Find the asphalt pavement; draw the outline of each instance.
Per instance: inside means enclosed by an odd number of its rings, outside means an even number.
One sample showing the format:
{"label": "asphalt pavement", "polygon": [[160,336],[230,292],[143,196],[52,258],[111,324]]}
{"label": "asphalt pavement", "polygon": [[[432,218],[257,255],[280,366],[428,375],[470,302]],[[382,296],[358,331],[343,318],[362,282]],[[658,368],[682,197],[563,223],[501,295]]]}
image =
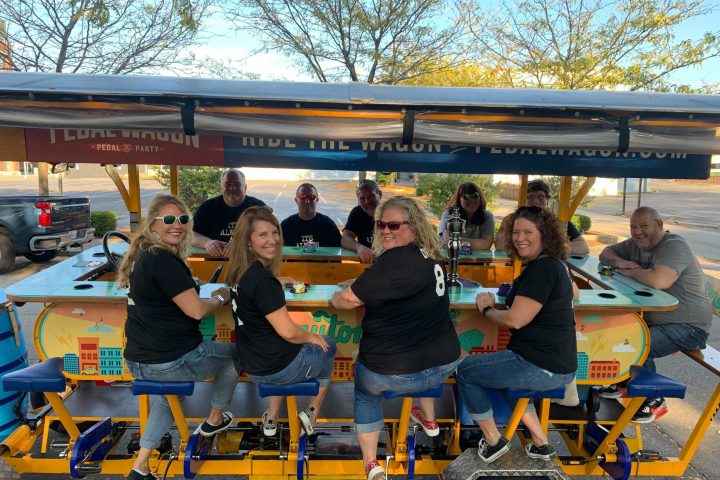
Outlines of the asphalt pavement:
{"label": "asphalt pavement", "polygon": [[[642,204],[657,208],[666,221],[666,228],[687,238],[707,269],[717,269],[720,262],[720,212],[720,187],[655,180],[651,184],[654,192],[642,194]],[[670,413],[657,422],[642,427],[646,443],[644,447],[675,457],[687,438],[706,401],[718,384],[718,378],[698,367],[684,355],[678,354],[658,360],[658,372],[686,383],[689,391],[685,400],[669,399]],[[598,197],[578,212],[591,216],[593,225],[591,230],[593,253],[598,253],[604,242],[614,241],[628,235],[629,219],[622,215],[622,197]],[[93,210],[113,210],[119,212],[119,227],[128,228],[128,218],[120,196],[109,179],[66,177],[63,183],[64,195],[90,195]],[[716,451],[720,441],[720,421],[716,418],[710,425],[689,468],[683,477],[689,479],[720,480],[720,458]],[[322,200],[317,210],[328,215],[341,225],[356,202],[352,182],[323,181],[316,183]],[[262,181],[253,181],[248,188],[248,194],[259,197],[272,206],[279,218],[284,218],[295,212],[293,199],[297,183]],[[25,304],[19,311],[31,362],[38,360],[33,346],[33,329],[35,320],[43,309],[41,304]],[[37,194],[37,179],[30,178],[0,176],[0,195]],[[5,287],[49,265],[33,264],[19,256],[15,266],[10,272],[0,275],[0,289]],[[141,181],[142,199],[144,207],[154,195],[163,192],[163,188],[153,180]],[[499,199],[492,210],[497,217],[512,209],[515,202]],[[415,190],[406,186],[394,186],[385,189],[385,197],[396,194],[413,194]],[[716,320],[708,344],[720,349],[720,322]],[[636,204],[636,197],[629,196],[626,203],[626,215],[630,213]],[[120,476],[97,475],[91,478],[120,479]],[[51,193],[57,193],[57,185],[51,182]],[[61,255],[49,264],[64,260],[67,256]],[[22,478],[39,478],[32,475],[26,475]],[[644,477],[658,479],[667,477]]]}

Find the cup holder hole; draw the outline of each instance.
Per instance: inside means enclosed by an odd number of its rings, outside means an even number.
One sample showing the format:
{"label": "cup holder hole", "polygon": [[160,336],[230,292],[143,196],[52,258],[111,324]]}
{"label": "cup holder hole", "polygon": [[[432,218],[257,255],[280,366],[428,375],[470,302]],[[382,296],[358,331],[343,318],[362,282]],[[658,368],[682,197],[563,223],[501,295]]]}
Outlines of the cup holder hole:
{"label": "cup holder hole", "polygon": [[97,252],[92,254],[93,257],[105,257],[105,254],[102,252]]}
{"label": "cup holder hole", "polygon": [[613,299],[613,298],[617,298],[616,295],[609,293],[599,293],[598,296],[602,298]]}
{"label": "cup holder hole", "polygon": [[584,259],[584,256],[578,255],[571,255],[570,258],[575,259]]}
{"label": "cup holder hole", "polygon": [[653,293],[645,291],[635,291],[634,294],[639,296],[646,297],[650,297],[654,295]]}
{"label": "cup holder hole", "polygon": [[75,285],[73,288],[76,290],[85,290],[93,288],[93,285],[89,284],[78,284],[80,285]]}

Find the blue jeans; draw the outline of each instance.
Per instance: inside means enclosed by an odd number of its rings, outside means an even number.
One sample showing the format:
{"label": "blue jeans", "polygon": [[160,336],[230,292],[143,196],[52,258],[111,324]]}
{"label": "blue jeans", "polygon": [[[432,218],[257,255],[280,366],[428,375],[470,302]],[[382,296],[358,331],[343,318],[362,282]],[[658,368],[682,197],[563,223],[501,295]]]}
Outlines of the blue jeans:
{"label": "blue jeans", "polygon": [[398,375],[387,375],[376,373],[363,366],[360,362],[356,362],[354,388],[355,399],[354,406],[354,419],[357,433],[368,433],[381,430],[384,424],[382,408],[382,392],[389,391],[411,393],[423,391],[435,387],[445,381],[454,371],[460,359],[448,364],[431,368],[417,372]]}
{"label": "blue jeans", "polygon": [[652,371],[656,371],[655,359],[660,358],[681,350],[693,350],[705,348],[709,333],[694,326],[682,323],[674,324],[663,324],[648,326],[650,334],[650,351],[646,360],[644,366]]}
{"label": "blue jeans", "polygon": [[[125,360],[130,371],[135,378],[154,381],[178,382],[187,381],[201,381],[214,377],[211,407],[215,408],[224,409],[230,404],[238,379],[236,348],[235,343],[222,343],[210,341],[203,341],[199,346],[174,361],[158,364],[148,364]],[[152,403],[145,431],[140,441],[140,447],[152,449],[158,447],[162,436],[173,423],[173,417],[165,396],[161,396]]]}
{"label": "blue jeans", "polygon": [[[492,404],[484,388],[502,389],[511,388],[519,388],[537,391],[544,391],[563,387],[575,378],[575,372],[564,374],[552,373],[533,364],[510,350],[506,350],[493,353],[466,356],[457,368],[457,376],[459,392],[468,410],[469,417],[475,421],[490,419],[493,415]],[[525,413],[534,411],[533,403],[529,403]]]}
{"label": "blue jeans", "polygon": [[324,336],[329,348],[326,353],[318,346],[314,344],[308,343],[303,344],[301,349],[291,363],[281,370],[275,373],[267,375],[256,375],[248,374],[248,378],[255,383],[263,384],[286,385],[303,382],[312,379],[317,379],[321,387],[328,387],[333,370],[336,348],[335,339],[329,336]]}

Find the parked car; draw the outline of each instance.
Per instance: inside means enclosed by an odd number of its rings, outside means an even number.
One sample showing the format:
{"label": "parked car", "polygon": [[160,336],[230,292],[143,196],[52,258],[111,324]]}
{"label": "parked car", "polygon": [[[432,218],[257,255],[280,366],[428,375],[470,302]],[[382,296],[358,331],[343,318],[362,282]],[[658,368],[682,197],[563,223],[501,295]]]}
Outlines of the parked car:
{"label": "parked car", "polygon": [[2,196],[0,200],[0,273],[8,270],[14,263],[16,255],[22,255],[34,262],[46,262],[55,257],[58,251],[90,242],[94,235],[94,230],[91,226],[89,197],[77,197],[71,198],[56,196]]}

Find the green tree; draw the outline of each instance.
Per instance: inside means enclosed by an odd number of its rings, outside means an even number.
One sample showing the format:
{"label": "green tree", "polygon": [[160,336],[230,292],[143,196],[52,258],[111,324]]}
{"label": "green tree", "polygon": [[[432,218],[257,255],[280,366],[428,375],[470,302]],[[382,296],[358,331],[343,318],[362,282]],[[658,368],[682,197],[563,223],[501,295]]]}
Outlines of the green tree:
{"label": "green tree", "polygon": [[475,182],[483,193],[487,202],[487,207],[490,211],[493,203],[499,191],[499,183],[494,183],[491,175],[463,174],[424,174],[419,176],[415,195],[428,197],[427,209],[439,218],[447,207],[448,203],[460,184],[466,182]]}
{"label": "green tree", "polygon": [[250,32],[263,43],[265,51],[278,51],[296,60],[298,66],[322,82],[346,80],[373,83],[392,84],[453,65],[460,60],[464,49],[462,40],[463,30],[456,22],[441,20],[449,9],[448,0],[393,0],[389,1],[361,0],[232,0],[227,10],[230,18],[239,28]]}
{"label": "green tree", "polygon": [[6,39],[8,50],[0,48],[0,65],[7,65],[9,69],[20,71],[89,73],[105,74],[156,73],[160,69],[181,69],[193,65],[192,58],[186,54],[198,39],[200,25],[215,0],[42,0],[3,0],[0,4],[0,19],[6,21]]}
{"label": "green tree", "polygon": [[[222,170],[209,167],[181,167],[178,174],[179,180],[179,196],[186,204],[191,211],[195,211],[200,204],[209,198],[216,196],[220,194],[220,183]],[[156,175],[156,180],[166,189],[170,189],[170,175],[169,171],[159,169]]]}
{"label": "green tree", "polygon": [[[702,0],[527,0],[522,1],[504,0],[499,4],[468,0],[461,8],[463,21],[476,41],[475,57],[479,63],[499,72],[503,86],[575,89],[613,89],[621,87],[633,90],[668,91],[692,91],[689,85],[673,85],[669,79],[670,74],[682,69],[699,65],[706,60],[720,56],[720,32],[708,32],[698,39],[675,39],[675,28],[681,24],[715,11],[718,5]],[[701,86],[700,91],[718,88],[716,84]]]}
{"label": "green tree", "polygon": [[[542,179],[547,183],[550,188],[552,198],[557,200],[559,197],[561,180],[561,176],[543,176]],[[571,190],[571,196],[573,199],[588,177],[572,177]],[[586,207],[592,202],[593,198],[589,196],[585,196],[581,202],[581,206]]]}

